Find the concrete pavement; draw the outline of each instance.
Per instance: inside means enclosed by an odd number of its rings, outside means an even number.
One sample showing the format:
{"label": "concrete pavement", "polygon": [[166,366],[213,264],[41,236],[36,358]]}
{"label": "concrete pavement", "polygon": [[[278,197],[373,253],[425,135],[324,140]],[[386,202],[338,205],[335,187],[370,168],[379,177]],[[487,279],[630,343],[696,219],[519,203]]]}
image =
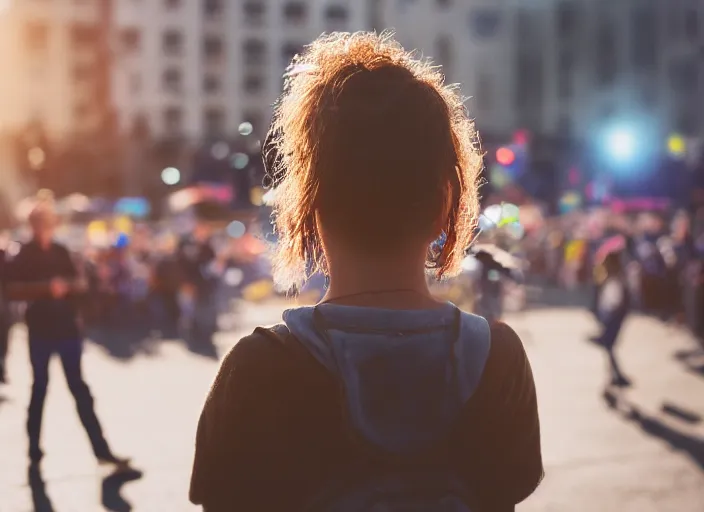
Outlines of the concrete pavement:
{"label": "concrete pavement", "polygon": [[[635,381],[635,387],[617,398],[616,410],[608,407],[600,394],[605,380],[606,361],[599,349],[583,340],[596,329],[589,314],[577,309],[538,309],[511,315],[507,320],[524,340],[536,377],[541,414],[546,478],[537,492],[517,509],[526,512],[567,511],[636,512],[662,511],[701,512],[704,508],[704,426],[696,417],[704,414],[704,357],[684,357],[695,345],[685,334],[649,318],[631,318],[626,326],[621,351],[624,368]],[[51,383],[46,405],[43,440],[46,455],[43,465],[46,496],[56,512],[118,510],[181,512],[196,510],[186,499],[195,431],[200,407],[217,368],[217,361],[191,353],[177,341],[146,346],[129,359],[114,359],[100,346],[87,344],[83,371],[96,399],[96,407],[108,437],[118,453],[131,455],[144,477],[121,486],[103,482],[106,475],[97,469],[65,384],[58,360],[50,367]],[[11,384],[0,389],[0,512],[22,512],[34,510],[26,473],[25,409],[29,398],[30,377],[24,330],[18,327],[13,335],[9,365]],[[283,305],[243,306],[237,331],[217,336],[220,354],[256,325],[277,322]]]}

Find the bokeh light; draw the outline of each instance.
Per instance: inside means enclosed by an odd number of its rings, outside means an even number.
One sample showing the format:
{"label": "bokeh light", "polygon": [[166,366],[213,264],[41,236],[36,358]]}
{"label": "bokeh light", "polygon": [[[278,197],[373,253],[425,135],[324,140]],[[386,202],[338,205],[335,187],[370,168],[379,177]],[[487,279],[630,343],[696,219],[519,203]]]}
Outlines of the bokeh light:
{"label": "bokeh light", "polygon": [[248,165],[250,160],[249,156],[245,153],[238,152],[233,155],[231,162],[232,166],[237,170],[241,170],[245,169]]}
{"label": "bokeh light", "polygon": [[235,220],[228,225],[226,229],[227,234],[232,238],[240,238],[245,234],[246,230],[246,226],[242,222]]}
{"label": "bokeh light", "polygon": [[238,130],[241,136],[247,136],[253,133],[253,125],[249,122],[244,122],[239,125],[239,126]]}
{"label": "bokeh light", "polygon": [[224,280],[227,285],[233,287],[239,286],[244,280],[244,275],[243,271],[238,268],[233,267],[226,270],[223,277]]}
{"label": "bokeh light", "polygon": [[513,139],[515,144],[520,145],[524,145],[528,144],[528,132],[523,129],[515,131]]}
{"label": "bokeh light", "polygon": [[632,161],[636,155],[637,146],[636,137],[633,131],[623,128],[616,128],[608,133],[606,139],[606,150],[611,159],[617,163],[626,163]]}
{"label": "bokeh light", "polygon": [[161,178],[164,184],[171,186],[179,183],[181,179],[181,173],[177,168],[173,167],[168,167],[163,169],[161,174]]}
{"label": "bokeh light", "polygon": [[514,151],[507,147],[500,147],[496,152],[496,159],[498,163],[504,166],[509,166],[514,163],[515,159],[515,155]]}
{"label": "bokeh light", "polygon": [[223,142],[218,142],[213,145],[211,149],[211,153],[212,157],[218,160],[223,160],[227,158],[230,152],[230,149],[227,143]]}
{"label": "bokeh light", "polygon": [[667,141],[667,148],[670,155],[677,158],[681,158],[685,156],[686,150],[686,141],[681,135],[677,134],[671,134]]}

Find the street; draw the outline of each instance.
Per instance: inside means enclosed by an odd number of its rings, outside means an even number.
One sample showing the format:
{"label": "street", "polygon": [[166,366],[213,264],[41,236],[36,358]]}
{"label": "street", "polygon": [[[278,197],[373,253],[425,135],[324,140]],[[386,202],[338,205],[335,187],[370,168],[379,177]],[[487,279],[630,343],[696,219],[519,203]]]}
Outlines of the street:
{"label": "street", "polygon": [[[634,380],[636,386],[615,398],[615,408],[609,408],[602,395],[606,366],[605,354],[586,340],[597,329],[589,313],[579,309],[544,308],[513,314],[506,319],[523,339],[533,367],[541,412],[543,448],[546,477],[539,490],[517,509],[522,512],[555,511],[645,512],[654,511],[701,512],[704,508],[704,376],[704,355],[687,356],[697,345],[683,332],[650,318],[634,317],[627,322],[619,349],[624,369]],[[108,439],[118,454],[132,456],[134,464],[144,475],[118,488],[103,484],[104,473],[96,465],[63,377],[58,359],[50,367],[51,380],[44,417],[43,444],[46,455],[42,465],[47,497],[56,512],[116,510],[179,512],[197,510],[186,501],[194,438],[199,411],[217,368],[216,360],[191,353],[180,342],[166,341],[143,347],[130,357],[115,359],[98,345],[87,343],[83,369]],[[31,383],[24,327],[16,327],[10,348],[9,385],[0,388],[0,512],[27,512],[33,510],[31,490],[27,483],[26,439],[24,425]],[[278,321],[283,305],[244,305],[239,312],[236,331],[218,335],[217,344],[220,355],[257,324],[270,324]]]}

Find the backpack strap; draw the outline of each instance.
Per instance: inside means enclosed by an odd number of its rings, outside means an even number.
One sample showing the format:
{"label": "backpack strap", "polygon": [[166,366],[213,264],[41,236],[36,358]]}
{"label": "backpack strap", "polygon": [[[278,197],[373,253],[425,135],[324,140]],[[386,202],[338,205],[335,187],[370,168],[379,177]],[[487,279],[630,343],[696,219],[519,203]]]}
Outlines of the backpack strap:
{"label": "backpack strap", "polygon": [[269,328],[261,327],[255,328],[254,333],[273,341],[285,347],[290,353],[295,354],[301,358],[306,358],[313,361],[318,365],[323,366],[302,344],[291,332],[285,324],[277,324]]}

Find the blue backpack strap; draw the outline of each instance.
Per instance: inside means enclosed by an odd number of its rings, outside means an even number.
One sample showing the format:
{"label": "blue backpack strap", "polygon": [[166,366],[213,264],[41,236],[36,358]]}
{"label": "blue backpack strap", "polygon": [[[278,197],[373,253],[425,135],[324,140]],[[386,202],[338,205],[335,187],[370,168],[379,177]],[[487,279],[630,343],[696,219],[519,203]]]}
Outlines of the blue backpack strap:
{"label": "blue backpack strap", "polygon": [[455,342],[454,351],[457,364],[457,382],[459,390],[459,399],[462,404],[466,403],[474,393],[479,384],[491,349],[491,328],[489,322],[483,317],[461,311],[461,316],[459,334]]}

